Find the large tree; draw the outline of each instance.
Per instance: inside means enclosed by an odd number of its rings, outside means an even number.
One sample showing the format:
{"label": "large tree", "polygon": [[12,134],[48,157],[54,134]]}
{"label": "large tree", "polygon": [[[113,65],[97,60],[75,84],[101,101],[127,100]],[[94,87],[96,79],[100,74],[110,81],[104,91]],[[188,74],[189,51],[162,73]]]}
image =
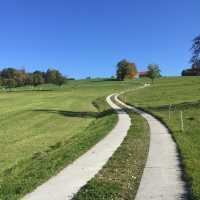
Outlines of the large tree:
{"label": "large tree", "polygon": [[192,48],[193,53],[192,55],[191,62],[193,63],[193,67],[194,66],[198,65],[199,67],[200,59],[200,35],[199,35],[193,39],[193,43]]}
{"label": "large tree", "polygon": [[159,65],[155,64],[151,64],[149,65],[148,66],[148,76],[152,81],[153,84],[154,80],[154,79],[158,78],[162,75],[160,75],[160,70]]}
{"label": "large tree", "polygon": [[55,85],[60,85],[64,84],[65,80],[65,77],[63,76],[62,75],[58,70],[52,69],[48,69],[46,73],[46,82],[48,83],[57,84]]}
{"label": "large tree", "polygon": [[32,75],[29,75],[32,77],[30,78],[32,82],[32,85],[36,86],[41,84],[45,83],[44,76],[43,72],[39,71],[35,71],[35,73],[34,71]]}
{"label": "large tree", "polygon": [[[9,87],[13,85],[15,87],[23,86],[26,85],[28,77],[28,76],[25,71],[26,70],[19,70],[12,68],[6,68],[2,70],[0,74],[2,79],[3,81],[4,79],[4,85],[7,84],[9,84]],[[16,84],[13,84],[14,83]]]}
{"label": "large tree", "polygon": [[138,74],[136,66],[134,63],[131,63],[124,59],[125,60],[121,60],[117,65],[117,73],[116,73],[118,81],[119,80],[124,80],[125,78],[129,78],[131,79],[135,77],[136,77],[137,73]]}
{"label": "large tree", "polygon": [[28,76],[25,71],[26,70],[16,70],[15,74],[14,72],[14,77],[13,77],[16,82],[16,86],[18,87],[23,86],[27,84]]}
{"label": "large tree", "polygon": [[13,68],[5,68],[0,72],[2,73],[0,73],[2,78],[5,79],[13,79],[15,74],[17,70]]}

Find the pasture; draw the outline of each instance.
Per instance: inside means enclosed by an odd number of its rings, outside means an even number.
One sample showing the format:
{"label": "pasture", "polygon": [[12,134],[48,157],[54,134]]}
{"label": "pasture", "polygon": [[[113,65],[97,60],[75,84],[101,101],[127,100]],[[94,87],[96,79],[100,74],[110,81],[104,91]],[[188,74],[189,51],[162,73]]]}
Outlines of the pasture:
{"label": "pasture", "polygon": [[112,129],[116,122],[117,118],[115,114],[111,111],[105,101],[105,96],[112,93],[135,87],[141,84],[139,81],[127,81],[121,82],[105,80],[93,80],[89,81],[70,81],[62,87],[47,85],[39,86],[35,88],[30,87],[18,88],[8,92],[2,90],[0,93],[0,108],[1,112],[0,119],[0,184],[0,199],[4,200],[7,199],[12,200],[17,199],[30,191],[56,173],[86,151],[108,133]]}
{"label": "pasture", "polygon": [[[187,182],[191,191],[190,195],[191,199],[200,199],[200,161],[199,157],[200,153],[200,109],[200,81],[199,77],[174,77],[170,78],[162,78],[158,80],[151,86],[142,90],[132,91],[134,92],[129,92],[122,96],[120,98],[128,103],[145,110],[151,113],[163,121],[171,131],[173,137],[178,145],[180,156],[183,166],[185,172],[183,177]],[[180,111],[184,112],[183,113],[184,131],[181,130],[181,120]]]}

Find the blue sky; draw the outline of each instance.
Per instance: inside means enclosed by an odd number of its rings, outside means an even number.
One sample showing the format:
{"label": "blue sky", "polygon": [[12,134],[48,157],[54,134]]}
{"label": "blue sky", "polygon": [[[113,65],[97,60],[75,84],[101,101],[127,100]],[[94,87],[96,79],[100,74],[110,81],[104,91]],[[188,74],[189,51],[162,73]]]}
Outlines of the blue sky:
{"label": "blue sky", "polygon": [[143,71],[149,63],[159,63],[163,75],[179,75],[182,69],[190,65],[189,60],[191,56],[190,48],[194,37],[200,33],[199,23],[200,17],[200,0],[101,0],[8,0],[4,1],[2,0],[0,8],[0,68],[9,67],[24,68],[28,71],[32,71],[36,69],[43,70],[52,67],[59,69],[62,73],[71,77],[82,78],[87,76],[98,77],[107,77],[114,74],[116,63],[121,59],[125,58],[136,63],[139,70]]}

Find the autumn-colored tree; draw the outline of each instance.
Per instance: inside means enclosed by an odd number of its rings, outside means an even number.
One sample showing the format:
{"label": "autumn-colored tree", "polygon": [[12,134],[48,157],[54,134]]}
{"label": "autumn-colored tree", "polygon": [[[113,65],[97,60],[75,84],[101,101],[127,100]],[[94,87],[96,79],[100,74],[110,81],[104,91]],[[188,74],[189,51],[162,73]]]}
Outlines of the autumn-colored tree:
{"label": "autumn-colored tree", "polygon": [[118,81],[119,80],[124,80],[126,78],[132,79],[136,77],[138,73],[137,70],[136,65],[133,63],[131,63],[124,59],[125,60],[121,60],[117,65],[117,73],[116,73]]}

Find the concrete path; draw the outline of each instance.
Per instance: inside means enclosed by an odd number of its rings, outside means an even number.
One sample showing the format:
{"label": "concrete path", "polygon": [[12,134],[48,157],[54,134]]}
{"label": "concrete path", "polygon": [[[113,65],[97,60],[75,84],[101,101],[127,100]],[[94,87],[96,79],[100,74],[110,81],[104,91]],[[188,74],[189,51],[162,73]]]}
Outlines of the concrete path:
{"label": "concrete path", "polygon": [[176,145],[171,136],[171,135],[165,126],[159,121],[151,115],[146,113],[131,106],[125,104],[119,100],[116,95],[116,100],[125,107],[133,110],[138,113],[146,119],[149,125],[150,129],[150,145],[149,152],[146,165],[143,174],[139,188],[136,196],[136,200],[173,200],[186,199],[186,193],[185,184],[181,178],[181,174],[182,175]]}
{"label": "concrete path", "polygon": [[108,135],[92,148],[87,152],[75,161],[70,165],[69,165],[64,169],[57,175],[53,177],[48,181],[40,186],[34,191],[26,195],[22,200],[70,200],[77,191],[83,186],[92,178],[93,178],[108,160],[120,145],[127,134],[127,132],[131,124],[129,116],[123,111],[119,111],[120,108],[111,101],[111,95],[107,99],[108,104],[114,109],[118,112],[118,121],[115,127]]}

